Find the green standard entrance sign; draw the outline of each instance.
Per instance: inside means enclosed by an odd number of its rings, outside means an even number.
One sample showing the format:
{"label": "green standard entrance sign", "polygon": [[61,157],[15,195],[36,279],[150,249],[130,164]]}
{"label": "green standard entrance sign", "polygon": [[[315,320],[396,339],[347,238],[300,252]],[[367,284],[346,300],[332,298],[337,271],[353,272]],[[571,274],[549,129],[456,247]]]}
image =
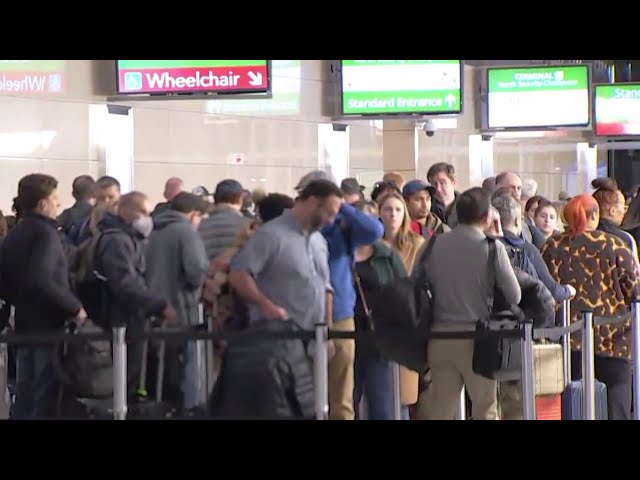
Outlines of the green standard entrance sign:
{"label": "green standard entrance sign", "polygon": [[518,68],[502,68],[488,69],[488,128],[531,128],[577,126],[588,125],[590,119],[589,90],[589,71],[587,65],[574,65],[570,66]]}
{"label": "green standard entrance sign", "polygon": [[342,114],[347,115],[434,114],[452,113],[461,113],[461,60],[341,60],[342,92]]}
{"label": "green standard entrance sign", "polygon": [[149,94],[226,92],[267,92],[269,85],[268,60],[117,60],[118,94]]}
{"label": "green standard entrance sign", "polygon": [[621,84],[595,85],[595,103],[594,114],[595,134],[599,136],[635,136],[640,135],[640,84],[636,83]]}

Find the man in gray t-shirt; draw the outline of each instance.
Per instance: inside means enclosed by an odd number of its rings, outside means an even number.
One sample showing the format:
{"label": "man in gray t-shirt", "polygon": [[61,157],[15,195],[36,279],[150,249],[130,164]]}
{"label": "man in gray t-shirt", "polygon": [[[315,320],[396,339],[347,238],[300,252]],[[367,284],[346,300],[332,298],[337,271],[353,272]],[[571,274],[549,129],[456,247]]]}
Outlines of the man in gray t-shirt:
{"label": "man in gray t-shirt", "polygon": [[290,319],[305,329],[312,329],[316,323],[331,322],[332,291],[328,263],[328,249],[325,239],[319,232],[320,227],[333,223],[342,203],[343,193],[332,181],[320,180],[310,183],[300,194],[293,208],[259,228],[231,262],[229,278],[231,285],[242,299],[250,305],[250,323],[262,320]]}

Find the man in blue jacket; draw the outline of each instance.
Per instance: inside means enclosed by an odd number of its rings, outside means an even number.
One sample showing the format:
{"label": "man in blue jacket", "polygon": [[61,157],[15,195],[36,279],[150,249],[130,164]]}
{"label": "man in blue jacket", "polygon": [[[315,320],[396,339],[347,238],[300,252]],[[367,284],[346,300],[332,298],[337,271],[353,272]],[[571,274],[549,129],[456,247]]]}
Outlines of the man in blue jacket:
{"label": "man in blue jacket", "polygon": [[[334,290],[332,305],[327,307],[332,309],[332,315],[326,315],[333,320],[330,328],[341,331],[351,331],[355,330],[354,319],[354,311],[356,300],[356,294],[352,272],[355,248],[376,243],[383,237],[383,226],[378,220],[363,213],[343,202],[334,223],[322,229],[322,233],[327,241],[329,249],[329,264],[331,283]],[[329,418],[339,420],[353,420],[355,416],[353,400],[354,378],[355,342],[351,340],[339,340],[334,342],[336,351],[329,363]],[[333,180],[325,171],[313,171],[302,177],[295,190],[301,191],[310,182],[321,179]]]}

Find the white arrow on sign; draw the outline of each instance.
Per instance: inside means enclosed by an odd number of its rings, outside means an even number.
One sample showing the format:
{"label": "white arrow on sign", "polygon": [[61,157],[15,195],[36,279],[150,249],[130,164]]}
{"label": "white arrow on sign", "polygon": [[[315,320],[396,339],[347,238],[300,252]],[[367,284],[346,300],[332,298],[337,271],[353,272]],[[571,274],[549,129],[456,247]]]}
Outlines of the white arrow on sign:
{"label": "white arrow on sign", "polygon": [[250,78],[249,84],[253,86],[255,86],[262,85],[263,81],[263,78],[262,73],[258,72],[259,73],[255,73],[249,70],[248,75]]}
{"label": "white arrow on sign", "polygon": [[448,107],[451,108],[453,107],[453,103],[454,104],[456,99],[455,98],[452,94],[450,94],[446,97],[445,98],[445,103],[447,103]]}

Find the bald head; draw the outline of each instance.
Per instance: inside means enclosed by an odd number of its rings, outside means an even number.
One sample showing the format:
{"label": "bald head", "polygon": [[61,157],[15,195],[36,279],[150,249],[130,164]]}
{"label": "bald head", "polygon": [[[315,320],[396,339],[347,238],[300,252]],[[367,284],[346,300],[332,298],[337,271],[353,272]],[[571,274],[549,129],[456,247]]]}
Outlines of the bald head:
{"label": "bald head", "polygon": [[513,172],[503,172],[496,177],[496,187],[505,187],[510,189],[512,197],[518,202],[521,200],[522,190],[522,180],[519,175]]}
{"label": "bald head", "polygon": [[169,202],[177,195],[183,190],[184,183],[181,179],[176,177],[173,177],[166,181],[165,187],[164,194],[165,199]]}
{"label": "bald head", "polygon": [[406,180],[404,176],[398,172],[392,171],[384,174],[382,181],[388,183],[394,183],[401,191],[406,183]]}

